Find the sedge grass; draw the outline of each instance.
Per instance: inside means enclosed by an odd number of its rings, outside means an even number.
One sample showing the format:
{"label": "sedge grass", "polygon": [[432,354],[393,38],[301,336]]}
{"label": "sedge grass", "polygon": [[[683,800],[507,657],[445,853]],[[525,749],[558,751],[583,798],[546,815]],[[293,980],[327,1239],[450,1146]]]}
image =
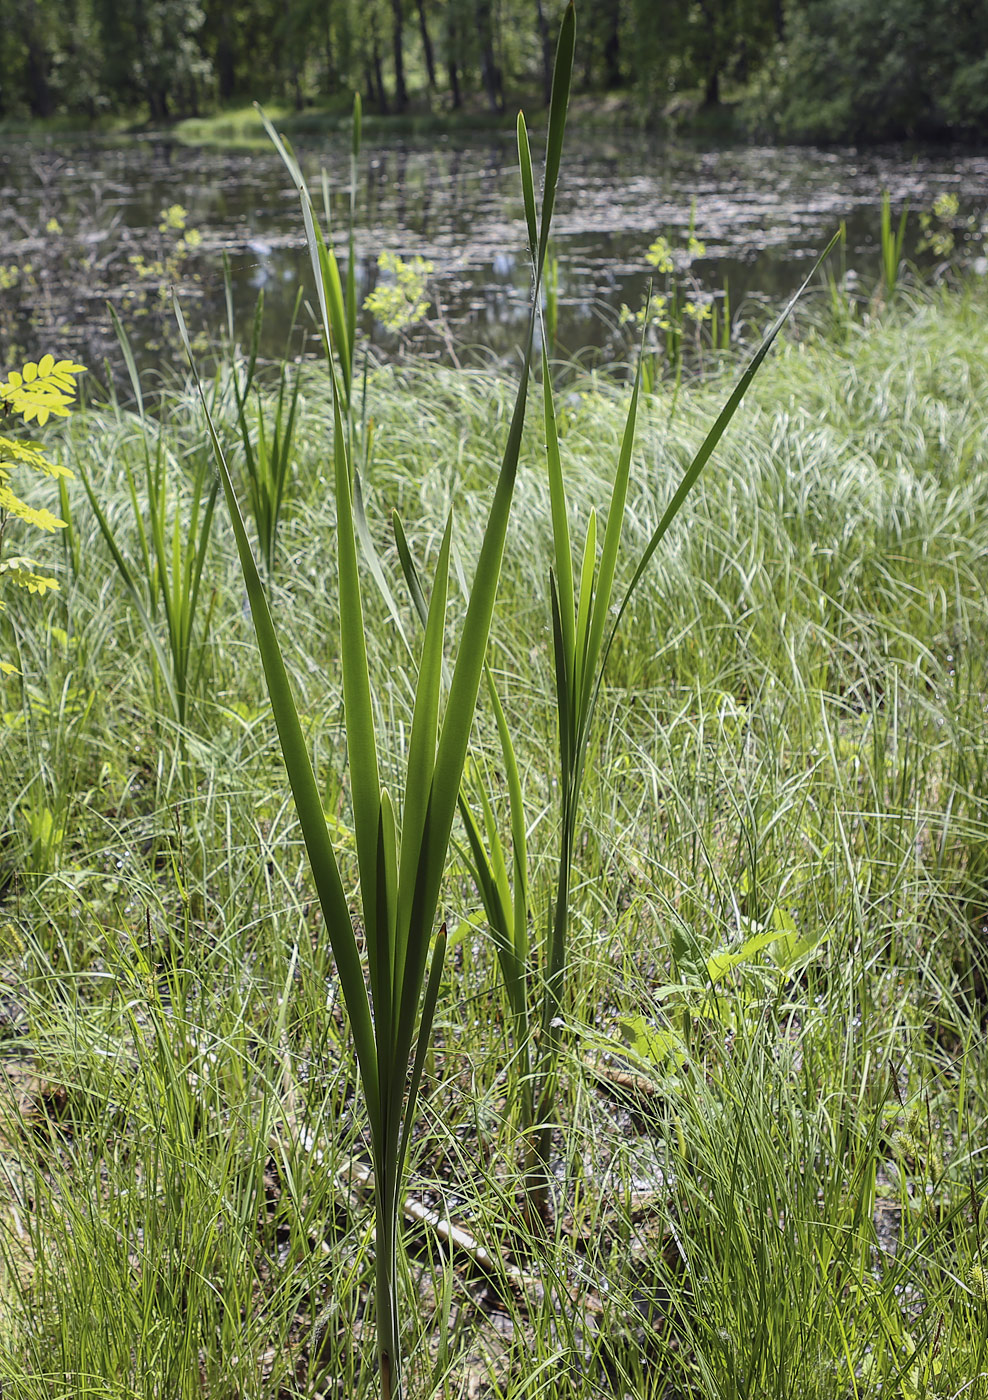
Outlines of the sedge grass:
{"label": "sedge grass", "polygon": [[[406,1192],[469,1230],[495,1261],[487,1272],[424,1226],[408,1224],[403,1280],[408,1394],[702,1396],[974,1397],[987,1392],[984,1213],[985,781],[985,408],[988,380],[983,293],[899,296],[890,312],[832,342],[805,314],[751,387],[712,474],[700,480],[639,589],[610,654],[583,791],[584,827],[574,849],[568,970],[572,997],[550,1158],[559,1219],[537,1239],[523,1218],[522,1140],[507,1103],[515,1035],[476,891],[454,853],[440,911],[459,936],[446,958],[410,1150]],[[186,764],[175,764],[172,709],[93,513],[79,492],[72,504],[83,572],[65,579],[47,614],[8,606],[5,648],[25,675],[3,692],[0,946],[0,1299],[0,1375],[18,1398],[373,1395],[373,1205],[351,1168],[371,1155],[334,964],[311,893],[298,821],[286,795],[229,521],[216,513],[206,567],[216,598]],[[490,427],[511,417],[512,385],[432,368],[375,371],[367,387],[376,429],[367,514],[383,567],[398,577],[388,509],[399,508],[414,556],[433,572],[450,504],[469,577],[491,492]],[[343,761],[338,603],[322,582],[336,570],[335,510],[324,483],[330,392],[310,383],[299,412],[297,502],[282,519],[273,599],[346,889],[357,887],[351,778]],[[551,885],[559,843],[550,634],[544,630],[553,527],[536,413],[523,443],[490,658],[520,767],[533,886]],[[672,430],[664,397],[643,405],[625,523],[628,562],[645,546],[725,391],[716,379],[681,389]],[[556,399],[572,531],[605,499],[627,414],[627,389],[577,381]],[[80,412],[66,427],[60,458],[91,473],[129,551],[139,547],[121,450],[135,422],[112,408]],[[413,696],[395,677],[396,636],[387,606],[369,589],[363,601],[384,773],[405,770]],[[780,908],[815,947],[791,974],[765,949],[717,982],[718,1015],[702,1006],[702,967]],[[57,852],[36,846],[24,788],[35,771],[65,803]],[[497,818],[510,806],[493,714],[480,710],[472,738]],[[203,439],[195,399],[176,394],[160,426],[177,461]],[[510,1269],[540,1275],[545,1296],[517,1294]],[[466,600],[450,588],[450,629],[462,626]],[[689,1069],[662,1031],[689,1043]],[[231,403],[218,432],[238,440]]]}

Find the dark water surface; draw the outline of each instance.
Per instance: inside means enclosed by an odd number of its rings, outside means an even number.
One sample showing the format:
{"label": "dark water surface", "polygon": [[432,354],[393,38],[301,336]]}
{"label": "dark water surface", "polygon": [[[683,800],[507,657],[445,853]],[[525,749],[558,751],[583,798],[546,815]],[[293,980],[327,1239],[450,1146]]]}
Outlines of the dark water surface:
{"label": "dark water surface", "polygon": [[[848,224],[846,265],[866,290],[878,282],[881,193],[888,188],[897,212],[907,200],[913,211],[905,250],[914,252],[919,235],[917,214],[946,192],[959,199],[958,223],[988,206],[988,155],[962,150],[923,151],[748,147],[706,149],[630,135],[609,139],[571,131],[555,213],[554,241],[559,263],[559,342],[568,353],[597,347],[603,359],[624,352],[615,328],[621,303],[638,308],[651,272],[643,256],[655,235],[664,233],[673,245],[684,240],[692,219],[706,250],[690,271],[708,294],[728,284],[737,326],[764,323],[763,303],[778,303],[793,291],[842,219]],[[161,209],[181,203],[203,241],[184,266],[200,280],[184,292],[189,324],[216,341],[226,320],[222,255],[230,257],[237,324],[244,335],[260,288],[266,292],[265,353],[283,351],[296,287],[309,278],[298,201],[275,151],[221,152],[159,142],[31,144],[7,141],[0,158],[0,265],[33,264],[35,289],[0,293],[8,344],[55,333],[73,353],[114,357],[106,301],[108,294],[128,318],[122,291],[134,280],[129,256],[154,252]],[[507,136],[486,136],[364,145],[358,168],[357,219],[358,286],[365,292],[378,280],[377,254],[384,249],[433,261],[431,325],[410,333],[412,346],[437,352],[480,346],[500,356],[518,345],[529,282],[514,142]],[[297,149],[317,199],[324,170],[331,195],[336,250],[343,255],[350,176],[349,143],[343,137]],[[366,316],[364,330],[386,353],[395,342]],[[154,338],[133,319],[134,343]],[[33,306],[34,328],[24,322],[24,301]],[[43,233],[53,218],[62,232]]]}

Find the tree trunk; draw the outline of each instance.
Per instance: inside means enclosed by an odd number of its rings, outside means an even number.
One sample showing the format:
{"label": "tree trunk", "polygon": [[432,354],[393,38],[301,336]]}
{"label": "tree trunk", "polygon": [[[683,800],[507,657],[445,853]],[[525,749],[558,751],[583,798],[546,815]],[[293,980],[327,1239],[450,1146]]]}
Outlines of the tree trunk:
{"label": "tree trunk", "polygon": [[403,0],[392,0],[393,24],[393,49],[395,80],[395,105],[398,112],[404,111],[408,103],[404,72],[403,35],[404,18],[403,9]]}
{"label": "tree trunk", "polygon": [[551,101],[553,58],[549,26],[545,16],[542,0],[536,0],[536,15],[542,53],[543,81],[543,91],[544,103],[547,107]]}
{"label": "tree trunk", "polygon": [[424,0],[416,0],[425,61],[427,70],[428,84],[431,91],[436,92],[437,86],[434,50],[428,26]]}
{"label": "tree trunk", "polygon": [[491,0],[478,0],[476,8],[476,18],[481,47],[481,68],[483,85],[492,110],[498,112],[503,111],[503,100],[501,76],[495,57],[492,24]]}
{"label": "tree trunk", "polygon": [[383,69],[378,29],[375,15],[370,14],[371,55],[369,61],[365,62],[365,72],[370,104],[376,107],[381,114],[387,114],[388,110],[387,96],[383,78]]}
{"label": "tree trunk", "polygon": [[620,7],[619,0],[609,0],[606,9],[603,50],[604,76],[606,88],[616,88],[622,86],[622,78],[620,66],[620,47],[619,43],[620,27]]}
{"label": "tree trunk", "polygon": [[720,60],[714,59],[709,68],[705,87],[704,106],[708,108],[720,106]]}
{"label": "tree trunk", "polygon": [[459,79],[459,70],[457,61],[458,45],[458,38],[452,6],[448,6],[445,32],[446,64],[453,110],[459,110],[462,106],[462,96]]}
{"label": "tree trunk", "polygon": [[53,115],[54,106],[49,79],[49,62],[48,55],[36,33],[31,32],[26,36],[27,58],[26,73],[28,85],[30,112],[32,116],[44,118]]}

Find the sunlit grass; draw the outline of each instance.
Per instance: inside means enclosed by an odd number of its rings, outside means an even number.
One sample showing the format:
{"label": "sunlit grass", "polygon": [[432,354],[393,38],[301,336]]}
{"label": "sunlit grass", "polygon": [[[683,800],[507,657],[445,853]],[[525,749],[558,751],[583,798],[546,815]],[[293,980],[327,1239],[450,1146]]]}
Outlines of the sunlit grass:
{"label": "sunlit grass", "polygon": [[[410,1164],[410,1200],[463,1228],[489,1259],[407,1220],[408,1383],[410,1395],[792,1397],[971,1397],[987,1393],[984,1037],[988,871],[985,649],[988,645],[988,320],[982,292],[922,297],[899,285],[896,308],[836,344],[807,315],[764,367],[719,454],[655,559],[611,655],[584,790],[584,821],[573,855],[569,1006],[552,1155],[556,1224],[536,1240],[523,1223],[522,1145],[505,1105],[517,1050],[477,895],[454,857],[444,911],[451,934]],[[184,731],[156,678],[147,636],[80,490],[71,497],[79,567],[47,609],[7,607],[3,645],[25,676],[2,690],[0,936],[0,1372],[12,1396],[266,1400],[373,1394],[373,1204],[358,1170],[369,1148],[341,1006],[282,772],[227,518],[215,515],[202,587],[213,613]],[[400,599],[389,511],[399,508],[416,556],[433,570],[451,504],[469,579],[493,484],[490,441],[505,432],[514,386],[491,376],[426,368],[380,369],[368,386],[375,439],[366,478],[370,527]],[[294,474],[283,504],[271,596],[347,890],[356,888],[339,651],[328,391],[308,375],[299,401]],[[538,413],[526,433],[490,654],[523,774],[535,910],[544,910],[557,848],[551,636],[546,627],[551,526]],[[640,553],[725,392],[726,379],[642,403],[625,528],[628,560]],[[574,380],[557,392],[562,461],[575,532],[606,496],[626,416],[628,388]],[[124,466],[142,463],[137,420],[105,408],[70,421],[61,457],[93,482],[127,560],[141,552]],[[368,587],[369,662],[388,782],[401,786],[413,698],[396,680],[394,623]],[[791,969],[764,947],[709,988],[707,961],[784,914],[810,949]],[[175,394],[161,428],[185,492],[205,436],[192,395]],[[473,738],[489,759],[491,803],[507,819],[493,716],[482,705]],[[454,559],[449,612],[456,632],[465,612]],[[234,450],[239,435],[232,403],[219,429]]]}

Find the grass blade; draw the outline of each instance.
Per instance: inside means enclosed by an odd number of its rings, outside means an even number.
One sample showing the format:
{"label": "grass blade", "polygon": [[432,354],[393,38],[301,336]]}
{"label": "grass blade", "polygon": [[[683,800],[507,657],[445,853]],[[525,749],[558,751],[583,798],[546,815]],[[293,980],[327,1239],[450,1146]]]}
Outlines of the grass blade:
{"label": "grass blade", "polygon": [[524,114],[519,112],[516,125],[520,175],[528,235],[529,254],[534,270],[536,266],[538,243],[533,169],[530,146]]}
{"label": "grass blade", "polygon": [[442,687],[443,651],[452,521],[452,513],[447,521],[436,570],[427,619],[412,721],[403,809],[402,837],[399,873],[399,919],[393,973],[396,999],[403,981],[409,940],[423,936],[424,931],[413,927],[411,905],[416,876],[422,857],[422,846],[435,764],[440,694]]}
{"label": "grass blade", "polygon": [[559,602],[562,636],[568,667],[572,671],[575,652],[574,622],[575,612],[572,555],[566,498],[560,458],[557,425],[549,365],[543,336],[542,354],[545,437],[554,546],[555,573]]}
{"label": "grass blade", "polygon": [[562,149],[571,82],[575,45],[575,10],[571,0],[564,13],[559,34],[553,77],[546,149],[540,233],[536,274],[536,282],[540,283],[548,244]]}
{"label": "grass blade", "polygon": [[180,334],[187,354],[206,421],[233,528],[268,689],[286,767],[328,935],[335,958],[351,1024],[363,1088],[372,1120],[379,1112],[377,1057],[366,987],[346,896],[329,835],[320,797],[283,658],[226,460],[196,371],[184,318],[177,300],[174,304]]}

